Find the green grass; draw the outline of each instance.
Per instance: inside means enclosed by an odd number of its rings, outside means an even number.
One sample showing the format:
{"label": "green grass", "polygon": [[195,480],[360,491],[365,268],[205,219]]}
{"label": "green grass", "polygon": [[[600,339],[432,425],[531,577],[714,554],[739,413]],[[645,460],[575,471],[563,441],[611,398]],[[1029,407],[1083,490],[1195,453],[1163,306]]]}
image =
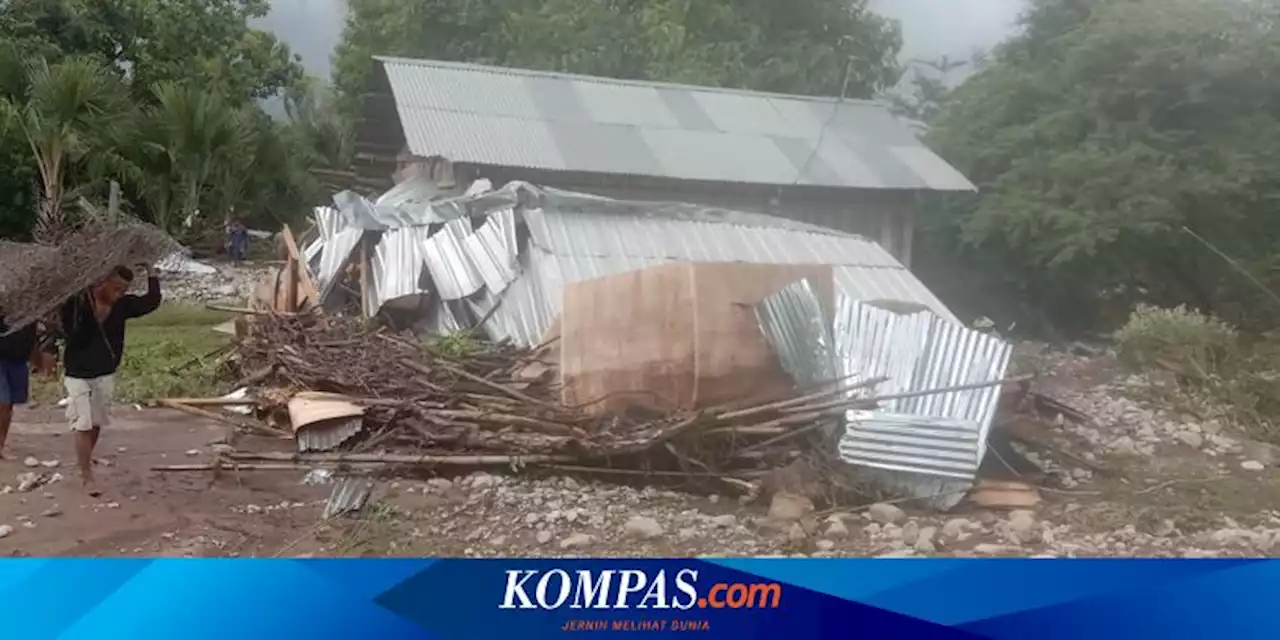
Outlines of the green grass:
{"label": "green grass", "polygon": [[[149,316],[130,321],[127,328],[125,352],[121,368],[117,375],[117,400],[121,402],[143,402],[169,397],[200,397],[224,393],[217,379],[218,359],[210,353],[228,344],[230,336],[212,331],[213,327],[232,319],[232,314],[214,311],[199,306],[166,303]],[[38,378],[33,381],[33,400],[40,403],[55,402],[65,395],[59,378]]]}

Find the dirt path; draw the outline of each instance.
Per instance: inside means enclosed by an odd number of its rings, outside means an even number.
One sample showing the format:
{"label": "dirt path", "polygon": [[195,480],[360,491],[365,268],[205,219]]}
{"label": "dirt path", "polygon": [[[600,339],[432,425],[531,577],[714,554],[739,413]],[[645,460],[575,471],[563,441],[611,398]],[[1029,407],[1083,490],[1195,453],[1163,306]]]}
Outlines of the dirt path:
{"label": "dirt path", "polygon": [[[59,409],[19,410],[7,450],[7,458],[0,463],[0,527],[11,526],[12,532],[0,540],[0,556],[116,556],[123,555],[180,556],[272,554],[316,520],[324,489],[299,486],[295,474],[255,473],[211,482],[211,473],[158,473],[151,470],[154,465],[198,463],[208,458],[211,444],[226,434],[224,427],[171,411],[119,407],[113,424],[102,436],[98,456],[105,462],[96,469],[104,496],[95,500],[84,493],[75,471],[72,441]],[[25,492],[20,492],[20,476],[32,472],[52,481]],[[23,464],[29,457],[51,465],[31,468]],[[254,517],[246,517],[247,505],[255,505]]]}

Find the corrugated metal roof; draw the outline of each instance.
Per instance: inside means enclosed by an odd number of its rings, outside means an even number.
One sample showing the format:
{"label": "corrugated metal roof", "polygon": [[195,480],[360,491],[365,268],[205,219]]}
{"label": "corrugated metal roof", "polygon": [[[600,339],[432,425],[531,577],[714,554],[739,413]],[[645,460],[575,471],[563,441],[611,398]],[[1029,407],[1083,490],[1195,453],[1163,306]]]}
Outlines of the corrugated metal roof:
{"label": "corrugated metal roof", "polygon": [[667,178],[778,185],[795,184],[870,189],[975,190],[971,182],[922,144],[910,128],[881,103],[631,81],[446,62],[378,57],[389,82],[409,150],[419,156],[441,155],[455,162],[523,167],[548,170],[649,176]]}
{"label": "corrugated metal roof", "polygon": [[[955,316],[904,267],[877,244],[863,238],[822,230],[808,231],[795,224],[766,216],[729,216],[737,222],[684,219],[666,215],[644,216],[585,212],[591,201],[579,201],[572,211],[537,209],[523,211],[530,234],[530,248],[522,259],[530,276],[518,279],[500,296],[487,296],[473,303],[482,316],[501,301],[485,327],[497,336],[526,344],[537,344],[560,311],[563,289],[567,284],[673,262],[739,262],[761,264],[831,264],[837,291],[855,300],[900,300],[919,304],[954,322]],[[607,210],[616,205],[600,200],[598,210]],[[771,222],[779,227],[757,226]]]}

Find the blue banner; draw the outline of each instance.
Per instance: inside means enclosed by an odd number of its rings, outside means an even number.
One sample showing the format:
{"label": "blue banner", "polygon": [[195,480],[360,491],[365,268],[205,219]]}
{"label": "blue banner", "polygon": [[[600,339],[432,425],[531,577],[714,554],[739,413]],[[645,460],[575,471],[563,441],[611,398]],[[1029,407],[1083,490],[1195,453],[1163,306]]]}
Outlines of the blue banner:
{"label": "blue banner", "polygon": [[0,561],[0,608],[5,638],[182,638],[186,640],[408,638],[439,639],[580,637],[630,632],[708,638],[847,638],[856,637],[1042,639],[1267,637],[1280,633],[1280,619],[1272,608],[1280,593],[1280,562],[1261,560],[752,560],[150,560],[33,559]]}

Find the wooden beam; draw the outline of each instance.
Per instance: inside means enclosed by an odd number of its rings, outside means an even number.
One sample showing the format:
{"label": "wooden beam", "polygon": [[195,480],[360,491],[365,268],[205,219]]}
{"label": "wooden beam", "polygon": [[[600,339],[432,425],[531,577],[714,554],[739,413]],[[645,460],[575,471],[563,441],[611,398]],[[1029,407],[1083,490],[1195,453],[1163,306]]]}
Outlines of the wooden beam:
{"label": "wooden beam", "polygon": [[[295,291],[296,286],[301,285],[304,300],[310,300],[313,305],[320,306],[321,300],[315,285],[303,260],[290,227],[286,224],[283,228],[282,234],[288,253],[292,269],[296,270],[296,284],[290,287],[290,293]],[[289,311],[299,310],[295,308]]]}

